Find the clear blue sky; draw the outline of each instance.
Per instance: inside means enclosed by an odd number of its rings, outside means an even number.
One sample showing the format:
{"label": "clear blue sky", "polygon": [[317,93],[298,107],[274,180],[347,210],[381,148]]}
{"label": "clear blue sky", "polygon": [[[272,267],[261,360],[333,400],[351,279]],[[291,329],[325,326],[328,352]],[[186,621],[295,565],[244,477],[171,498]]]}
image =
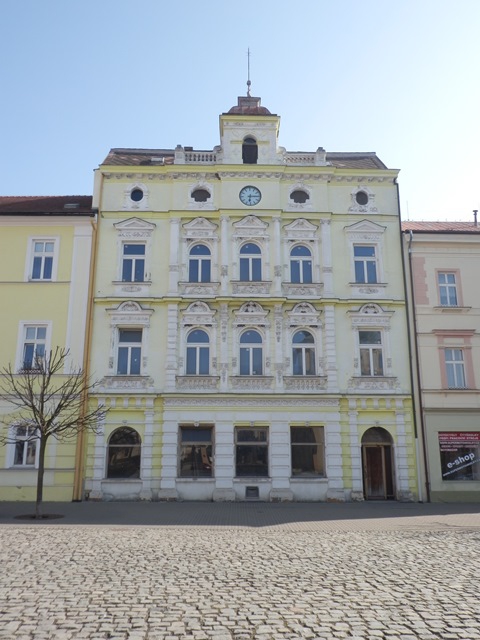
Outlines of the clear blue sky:
{"label": "clear blue sky", "polygon": [[480,208],[480,79],[480,0],[243,0],[239,2],[214,0],[0,0],[0,89],[0,195],[67,195],[92,193],[94,169],[102,162],[111,147],[173,147],[178,143],[208,150],[219,142],[218,115],[236,104],[237,96],[246,93],[247,47],[251,49],[252,94],[261,97],[263,105],[281,116],[280,144],[290,150],[312,151],[321,145],[328,151],[375,151],[390,168],[399,168],[403,219],[471,220],[473,209]]}

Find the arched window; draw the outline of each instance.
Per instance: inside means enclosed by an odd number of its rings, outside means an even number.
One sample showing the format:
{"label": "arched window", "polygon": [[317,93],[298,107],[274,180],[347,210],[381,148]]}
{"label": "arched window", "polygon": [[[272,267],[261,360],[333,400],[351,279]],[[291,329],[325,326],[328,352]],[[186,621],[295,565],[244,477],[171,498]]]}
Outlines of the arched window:
{"label": "arched window", "polygon": [[306,202],[309,198],[309,194],[305,191],[301,189],[298,189],[293,191],[290,195],[290,199],[295,203],[300,204],[305,204]]}
{"label": "arched window", "polygon": [[209,361],[210,357],[209,340],[208,334],[204,331],[199,329],[195,329],[189,333],[187,337],[186,375],[209,375]]}
{"label": "arched window", "polygon": [[242,149],[242,159],[244,164],[256,164],[258,159],[258,148],[257,143],[255,139],[251,137],[247,137],[243,140]]}
{"label": "arched window", "polygon": [[200,188],[196,188],[191,194],[191,196],[195,202],[207,202],[207,201],[211,196],[210,192],[206,189]]}
{"label": "arched window", "polygon": [[247,330],[240,336],[240,375],[263,375],[263,358],[262,337],[259,332],[252,330]]}
{"label": "arched window", "polygon": [[306,247],[302,245],[294,246],[290,253],[290,277],[292,283],[312,283],[312,260],[311,251]]}
{"label": "arched window", "polygon": [[191,248],[189,255],[189,282],[211,282],[211,253],[209,248],[202,244],[197,244]]}
{"label": "arched window", "polygon": [[141,451],[141,440],[137,431],[129,427],[122,427],[117,429],[111,434],[108,445],[107,454],[107,478],[140,478]]}
{"label": "arched window", "polygon": [[292,353],[293,375],[315,375],[315,350],[314,339],[311,333],[301,329],[294,334],[292,343]]}
{"label": "arched window", "polygon": [[240,250],[240,281],[246,282],[249,281],[261,281],[262,277],[262,268],[261,249],[256,244],[248,243],[242,246]]}

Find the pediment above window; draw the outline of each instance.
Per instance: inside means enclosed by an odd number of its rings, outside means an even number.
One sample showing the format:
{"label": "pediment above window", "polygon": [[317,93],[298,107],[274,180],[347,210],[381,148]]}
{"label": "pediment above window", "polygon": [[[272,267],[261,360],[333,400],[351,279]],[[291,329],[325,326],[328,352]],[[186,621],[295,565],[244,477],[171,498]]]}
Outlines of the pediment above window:
{"label": "pediment above window", "polygon": [[241,240],[246,239],[267,238],[267,232],[268,224],[259,219],[257,216],[249,215],[233,225],[234,229],[233,238]]}
{"label": "pediment above window", "polygon": [[234,312],[235,317],[234,326],[241,326],[246,325],[251,326],[255,325],[258,326],[267,326],[267,318],[268,312],[258,303],[250,301],[243,304],[238,310]]}
{"label": "pediment above window", "polygon": [[291,311],[287,312],[287,315],[289,319],[289,326],[307,326],[314,327],[320,325],[320,313],[312,304],[305,302],[296,304]]}
{"label": "pediment above window", "polygon": [[131,300],[123,302],[116,308],[105,309],[110,317],[111,326],[125,326],[129,325],[146,327],[150,325],[150,318],[153,313],[153,309],[146,309],[136,302]]}
{"label": "pediment above window", "polygon": [[285,238],[290,241],[301,240],[314,240],[319,226],[314,225],[304,218],[299,218],[284,227]]}
{"label": "pediment above window", "polygon": [[150,238],[156,226],[155,224],[136,217],[133,217],[113,225],[116,229],[120,238],[137,239],[143,239]]}
{"label": "pediment above window", "polygon": [[351,241],[379,241],[386,229],[386,227],[375,223],[369,220],[365,219],[344,228],[345,233],[348,235]]}
{"label": "pediment above window", "polygon": [[212,239],[217,237],[217,233],[218,225],[217,225],[202,217],[198,217],[187,223],[183,224],[183,236],[187,239],[203,239],[208,238]]}
{"label": "pediment above window", "polygon": [[206,302],[197,301],[190,304],[182,313],[182,326],[211,326],[215,324],[214,318],[216,311],[212,310]]}
{"label": "pediment above window", "polygon": [[390,324],[394,311],[385,311],[380,305],[373,303],[368,303],[363,305],[357,310],[347,311],[351,319],[353,327],[382,327],[386,328],[390,327]]}

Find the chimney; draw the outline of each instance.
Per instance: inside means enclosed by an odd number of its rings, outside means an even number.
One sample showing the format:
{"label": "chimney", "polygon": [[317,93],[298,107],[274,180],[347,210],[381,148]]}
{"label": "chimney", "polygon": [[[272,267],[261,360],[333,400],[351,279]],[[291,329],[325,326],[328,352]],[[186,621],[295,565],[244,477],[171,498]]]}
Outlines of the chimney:
{"label": "chimney", "polygon": [[478,226],[477,217],[478,210],[473,210],[474,218],[474,226]]}

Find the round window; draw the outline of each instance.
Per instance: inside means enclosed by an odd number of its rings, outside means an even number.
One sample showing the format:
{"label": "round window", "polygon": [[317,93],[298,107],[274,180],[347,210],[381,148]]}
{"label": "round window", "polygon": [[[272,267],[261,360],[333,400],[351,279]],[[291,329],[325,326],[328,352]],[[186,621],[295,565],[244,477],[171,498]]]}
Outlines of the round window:
{"label": "round window", "polygon": [[134,188],[136,189],[133,189],[130,195],[132,201],[138,202],[142,200],[144,195],[143,190],[139,188]]}
{"label": "round window", "polygon": [[356,202],[360,205],[365,205],[368,203],[369,197],[368,199],[368,194],[364,191],[360,191],[356,193]]}

